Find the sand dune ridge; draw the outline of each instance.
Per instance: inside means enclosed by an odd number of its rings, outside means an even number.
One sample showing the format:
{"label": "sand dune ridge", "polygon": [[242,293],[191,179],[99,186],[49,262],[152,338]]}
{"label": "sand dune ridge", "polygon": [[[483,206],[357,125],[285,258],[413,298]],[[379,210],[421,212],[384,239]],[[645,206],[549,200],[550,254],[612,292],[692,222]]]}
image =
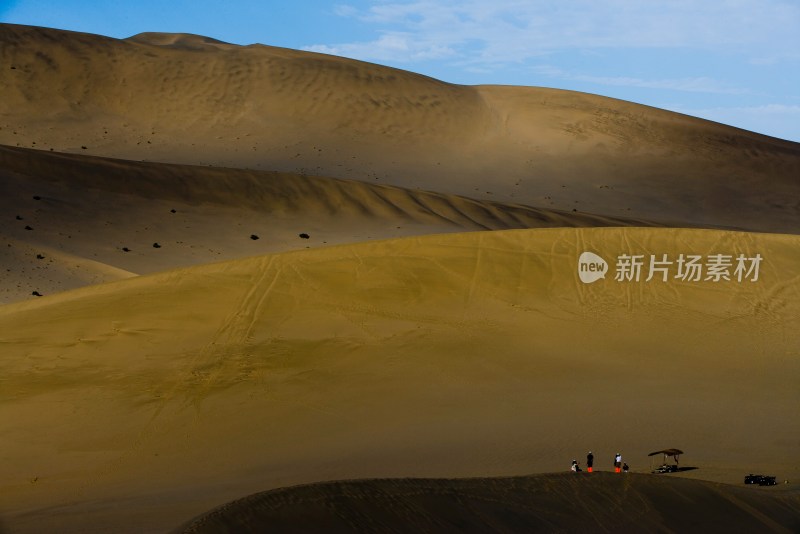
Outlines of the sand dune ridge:
{"label": "sand dune ridge", "polygon": [[[202,50],[188,50],[173,43],[208,43],[203,38],[165,35],[118,40],[41,28],[1,25],[2,62],[13,67],[0,81],[4,96],[0,144],[141,160],[295,172],[366,181],[519,204],[643,219],[677,219],[700,225],[735,226],[744,218],[761,231],[794,232],[798,226],[798,208],[790,200],[800,194],[800,145],[670,112],[595,95],[533,87],[460,86],[395,69],[342,58],[265,46],[210,45]],[[768,222],[760,223],[765,204],[773,211]]]}

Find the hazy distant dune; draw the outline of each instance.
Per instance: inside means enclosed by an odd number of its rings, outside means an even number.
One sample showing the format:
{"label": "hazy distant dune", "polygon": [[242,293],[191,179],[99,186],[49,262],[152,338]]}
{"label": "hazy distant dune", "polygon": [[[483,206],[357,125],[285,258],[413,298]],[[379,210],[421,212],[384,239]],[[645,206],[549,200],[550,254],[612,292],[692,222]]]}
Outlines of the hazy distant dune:
{"label": "hazy distant dune", "polygon": [[196,50],[200,51],[232,49],[237,46],[219,40],[208,37],[185,33],[172,33],[144,32],[126,39],[128,42],[174,48],[181,50]]}
{"label": "hazy distant dune", "polygon": [[800,215],[792,198],[800,196],[800,145],[671,112],[594,95],[544,88],[453,85],[408,72],[342,58],[259,45],[237,46],[185,34],[145,34],[122,40],[41,28],[1,25],[2,64],[12,67],[0,80],[3,95],[0,144],[132,159],[295,172],[352,179],[569,211],[573,209],[608,216],[677,220],[708,226],[741,226],[761,231],[796,232]]}

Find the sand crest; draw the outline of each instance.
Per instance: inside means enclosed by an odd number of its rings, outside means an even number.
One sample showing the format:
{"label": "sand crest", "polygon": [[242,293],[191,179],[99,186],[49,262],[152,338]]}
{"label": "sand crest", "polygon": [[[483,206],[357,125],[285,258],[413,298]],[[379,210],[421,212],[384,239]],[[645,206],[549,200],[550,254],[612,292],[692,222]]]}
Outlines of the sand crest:
{"label": "sand crest", "polygon": [[565,474],[526,477],[446,480],[414,479],[348,481],[302,486],[261,493],[224,505],[175,530],[175,534],[274,531],[290,532],[331,531],[420,532],[598,532],[650,532],[663,531],[684,532],[789,532],[800,523],[800,497],[795,494],[773,494],[711,483],[628,474],[596,473],[590,476]]}
{"label": "sand crest", "polygon": [[187,266],[285,251],[408,236],[476,230],[553,227],[646,226],[669,224],[631,218],[602,216],[484,200],[350,180],[286,173],[135,162],[0,146],[0,209],[7,223],[0,230],[0,272],[4,272],[0,303],[29,299],[91,284]]}

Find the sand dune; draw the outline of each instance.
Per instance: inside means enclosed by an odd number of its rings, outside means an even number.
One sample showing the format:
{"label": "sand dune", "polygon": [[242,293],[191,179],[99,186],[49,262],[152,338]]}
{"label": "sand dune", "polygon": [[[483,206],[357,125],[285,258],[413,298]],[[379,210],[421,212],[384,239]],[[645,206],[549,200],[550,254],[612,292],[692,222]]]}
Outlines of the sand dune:
{"label": "sand dune", "polygon": [[800,495],[775,494],[702,482],[627,474],[596,473],[590,476],[565,474],[493,479],[433,480],[372,480],[341,482],[296,487],[257,494],[223,506],[190,522],[174,533],[283,532],[353,531],[366,532],[666,532],[696,533],[719,532],[792,532],[800,528]]}
{"label": "sand dune", "polygon": [[509,204],[356,181],[285,173],[145,163],[37,151],[0,146],[0,210],[6,222],[0,229],[0,270],[3,282],[0,292],[0,304],[83,286],[166,269],[282,251],[405,236],[475,230],[548,227],[651,226],[654,222]]}
{"label": "sand dune", "polygon": [[533,206],[654,220],[680,220],[692,225],[737,226],[759,231],[797,232],[800,211],[794,199],[800,196],[800,145],[661,110],[593,95],[541,88],[452,85],[412,73],[336,57],[259,45],[233,46],[197,36],[147,33],[127,40],[8,24],[0,26],[0,58],[7,72],[1,79],[0,144],[139,160],[283,171],[352,179]]}
{"label": "sand dune", "polygon": [[[763,471],[795,482],[800,475],[795,459],[800,430],[790,417],[800,406],[797,387],[800,299],[796,268],[797,236],[672,229],[524,229],[429,236],[284,253],[134,278],[0,307],[3,392],[0,417],[5,423],[1,514],[19,532],[40,531],[58,523],[64,529],[165,530],[220,504],[262,490],[300,483],[350,478],[495,476],[566,470],[570,460],[594,449],[599,470],[609,469],[614,451],[621,451],[635,472],[649,471],[647,452],[668,446],[686,449],[692,477],[739,484],[746,473]],[[589,249],[611,260],[620,254],[762,254],[759,280],[616,282],[611,276],[586,286],[577,279],[578,254]]]}
{"label": "sand dune", "polygon": [[58,249],[16,240],[3,236],[3,245],[0,249],[0,263],[3,273],[0,279],[2,281],[0,303],[12,302],[45,295],[64,290],[128,278],[137,274],[105,264],[73,255]]}
{"label": "sand dune", "polygon": [[[618,450],[637,474],[650,471],[649,451],[680,446],[693,469],[680,476],[737,485],[751,471],[790,481],[775,499],[691,481],[632,477],[623,494],[652,504],[652,514],[632,515],[634,528],[682,528],[679,517],[662,517],[663,502],[693,498],[713,508],[710,518],[750,527],[797,525],[785,512],[797,497],[800,390],[800,280],[797,275],[800,220],[800,145],[661,110],[593,95],[542,88],[459,86],[378,65],[260,45],[238,46],[195,35],[146,33],[123,39],[0,23],[0,305],[0,532],[164,532],[227,502],[266,490],[329,480],[398,477],[491,477],[562,471],[592,448],[602,472]],[[574,478],[533,478],[519,496],[543,483],[561,496],[587,498]],[[546,520],[571,528],[560,501],[544,500]],[[620,478],[592,478],[601,493],[617,500]],[[483,480],[478,486],[503,493],[502,483]],[[225,522],[247,520],[247,510],[223,517]],[[442,480],[434,485],[455,488],[462,482]],[[641,260],[641,273],[624,270]],[[384,482],[403,494],[402,482]]]}

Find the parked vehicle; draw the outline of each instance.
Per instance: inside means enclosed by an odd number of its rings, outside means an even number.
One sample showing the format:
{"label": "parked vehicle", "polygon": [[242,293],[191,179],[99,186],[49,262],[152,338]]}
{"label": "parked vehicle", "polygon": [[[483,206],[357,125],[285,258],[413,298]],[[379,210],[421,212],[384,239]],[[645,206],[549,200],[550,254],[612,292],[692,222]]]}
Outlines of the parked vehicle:
{"label": "parked vehicle", "polygon": [[777,484],[775,476],[758,475],[750,474],[744,477],[744,484],[757,484],[760,486],[773,486]]}

